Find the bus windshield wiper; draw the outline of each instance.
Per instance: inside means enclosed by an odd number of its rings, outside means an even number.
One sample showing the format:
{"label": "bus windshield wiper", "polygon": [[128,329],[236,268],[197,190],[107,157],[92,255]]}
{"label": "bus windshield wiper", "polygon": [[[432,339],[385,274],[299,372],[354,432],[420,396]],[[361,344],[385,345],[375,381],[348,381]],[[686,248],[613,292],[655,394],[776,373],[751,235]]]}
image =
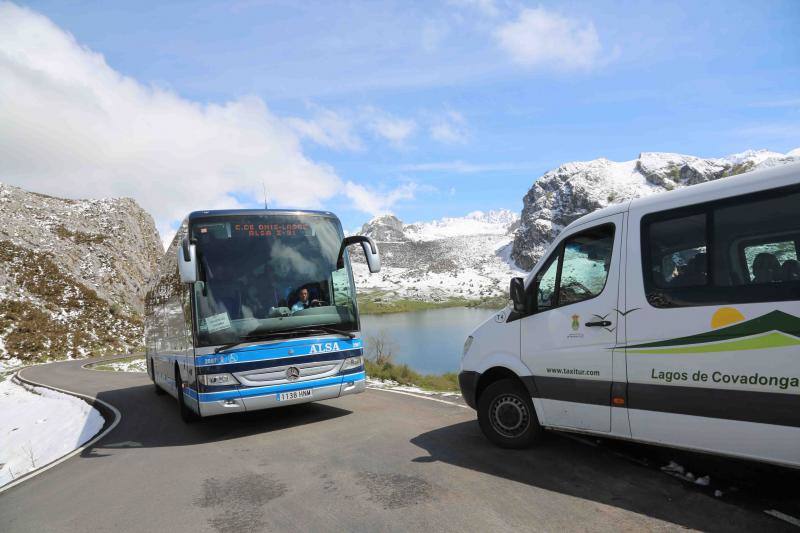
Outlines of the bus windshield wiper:
{"label": "bus windshield wiper", "polygon": [[307,327],[294,328],[290,331],[315,332],[319,332],[332,334],[336,334],[349,337],[350,339],[355,338],[355,334],[349,331],[342,330],[328,326],[324,325],[316,325]]}
{"label": "bus windshield wiper", "polygon": [[256,341],[267,340],[284,337],[286,332],[273,332],[275,333],[261,334],[254,334],[242,336],[239,340],[215,348],[214,353],[217,354],[222,351],[225,351],[242,344]]}

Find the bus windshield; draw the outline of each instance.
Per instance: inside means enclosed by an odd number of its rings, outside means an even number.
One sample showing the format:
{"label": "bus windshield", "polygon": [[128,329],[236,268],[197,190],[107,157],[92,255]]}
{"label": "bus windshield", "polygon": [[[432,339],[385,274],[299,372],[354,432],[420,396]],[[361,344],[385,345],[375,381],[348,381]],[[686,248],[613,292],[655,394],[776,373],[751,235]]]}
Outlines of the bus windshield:
{"label": "bus windshield", "polygon": [[322,214],[283,214],[234,215],[193,220],[190,230],[197,249],[201,280],[194,284],[194,311],[198,346],[218,345],[256,340],[278,333],[326,326],[344,331],[358,330],[354,288],[348,260],[341,270],[336,265],[343,235],[338,218]]}

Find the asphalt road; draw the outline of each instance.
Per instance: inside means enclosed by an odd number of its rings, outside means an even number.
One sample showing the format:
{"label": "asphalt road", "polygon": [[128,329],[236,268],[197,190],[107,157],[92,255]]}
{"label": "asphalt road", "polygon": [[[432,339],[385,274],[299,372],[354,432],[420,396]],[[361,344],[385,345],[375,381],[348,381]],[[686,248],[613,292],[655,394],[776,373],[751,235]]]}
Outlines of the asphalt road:
{"label": "asphalt road", "polygon": [[[510,451],[493,448],[481,434],[471,409],[373,389],[359,395],[262,412],[211,418],[188,426],[181,422],[174,398],[155,395],[146,375],[82,370],[83,361],[59,363],[25,369],[24,378],[97,397],[116,406],[124,415],[117,428],[91,448],[48,471],[0,494],[0,532],[81,531],[183,531],[240,532],[247,531],[621,531],[691,528],[719,531],[790,531],[792,526],[764,514],[759,495],[716,498],[712,494],[633,461],[642,448],[602,444],[594,447],[556,434],[532,450]],[[791,490],[800,491],[794,472],[766,470],[772,478],[744,480],[743,484],[774,486],[776,475]]]}

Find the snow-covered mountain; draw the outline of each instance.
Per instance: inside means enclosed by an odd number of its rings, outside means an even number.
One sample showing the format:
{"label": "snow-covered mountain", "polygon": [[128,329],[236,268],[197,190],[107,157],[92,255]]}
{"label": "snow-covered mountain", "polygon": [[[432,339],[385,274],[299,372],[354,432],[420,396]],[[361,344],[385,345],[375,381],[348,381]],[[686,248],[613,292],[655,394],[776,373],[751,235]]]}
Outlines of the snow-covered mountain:
{"label": "snow-covered mountain", "polygon": [[672,153],[641,153],[636,160],[616,162],[601,158],[586,162],[567,163],[546,173],[536,180],[523,199],[523,209],[510,256],[521,269],[530,270],[562,229],[577,218],[607,205],[758,169],[800,161],[800,148],[784,154],[763,150],[751,150],[722,158],[707,159]]}
{"label": "snow-covered mountain", "polygon": [[164,252],[152,217],[131,199],[77,200],[55,198],[0,183],[0,290],[0,359],[11,357],[30,359],[59,358],[122,351],[142,345],[142,325],[143,297],[155,267]]}
{"label": "snow-covered mountain", "polygon": [[353,253],[355,278],[359,290],[388,302],[402,298],[432,301],[442,301],[454,298],[480,300],[502,296],[508,281],[517,271],[509,262],[510,246],[519,216],[507,210],[485,212],[477,211],[462,217],[445,218],[433,221],[405,224],[394,215],[385,215],[374,218],[363,226],[359,233],[374,238],[380,247],[383,267],[379,274],[370,276],[360,253]]}

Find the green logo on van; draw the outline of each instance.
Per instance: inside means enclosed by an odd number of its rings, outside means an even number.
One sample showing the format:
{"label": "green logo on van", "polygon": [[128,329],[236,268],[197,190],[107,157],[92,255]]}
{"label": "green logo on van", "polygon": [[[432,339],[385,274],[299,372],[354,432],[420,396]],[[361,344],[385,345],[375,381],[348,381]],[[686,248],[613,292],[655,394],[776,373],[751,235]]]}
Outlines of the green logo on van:
{"label": "green logo on van", "polygon": [[579,321],[580,319],[579,315],[575,314],[576,315],[572,315],[572,322],[571,326],[574,331],[578,331],[580,325]]}
{"label": "green logo on van", "polygon": [[626,346],[626,352],[634,354],[694,354],[762,349],[792,346],[800,346],[800,318],[780,311],[776,310],[759,317],[696,335],[649,343]]}

